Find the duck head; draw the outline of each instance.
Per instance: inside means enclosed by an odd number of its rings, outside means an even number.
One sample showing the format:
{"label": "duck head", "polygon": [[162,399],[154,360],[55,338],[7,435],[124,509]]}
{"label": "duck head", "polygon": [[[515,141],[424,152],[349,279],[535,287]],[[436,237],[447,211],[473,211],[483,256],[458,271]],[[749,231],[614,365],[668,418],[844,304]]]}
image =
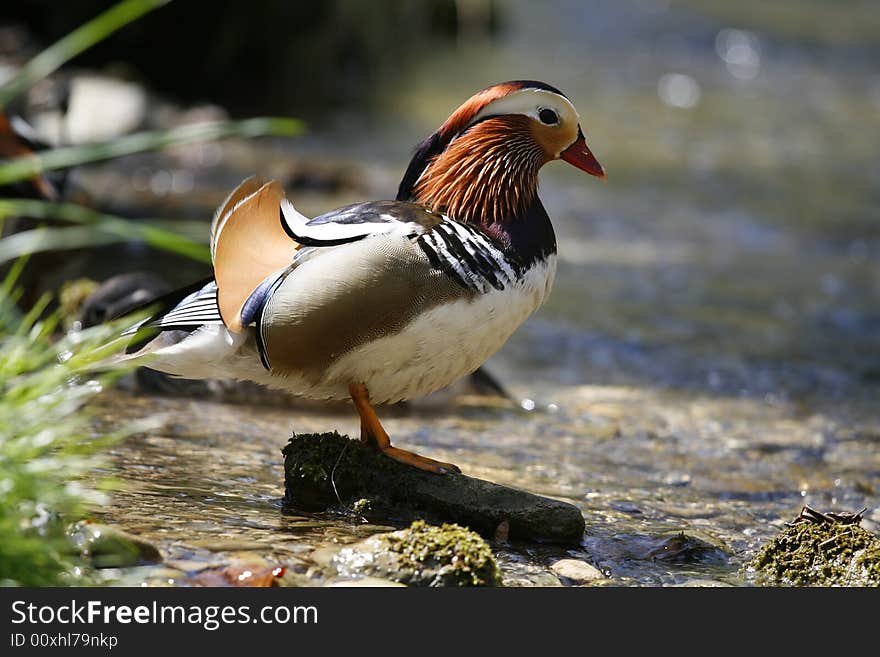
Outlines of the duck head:
{"label": "duck head", "polygon": [[419,146],[401,183],[397,199],[417,202],[460,221],[485,225],[513,221],[525,213],[537,194],[538,170],[549,161],[561,159],[594,176],[605,178],[605,171],[587,146],[578,114],[570,100],[558,89],[538,81],[512,81],[491,86],[476,94],[457,109],[438,130]]}

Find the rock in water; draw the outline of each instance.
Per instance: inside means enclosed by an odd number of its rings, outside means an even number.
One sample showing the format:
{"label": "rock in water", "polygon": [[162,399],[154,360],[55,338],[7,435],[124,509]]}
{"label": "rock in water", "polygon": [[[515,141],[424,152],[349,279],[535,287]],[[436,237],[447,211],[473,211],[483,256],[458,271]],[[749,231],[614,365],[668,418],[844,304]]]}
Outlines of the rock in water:
{"label": "rock in water", "polygon": [[671,534],[667,534],[648,541],[640,558],[683,564],[687,563],[725,565],[728,561],[728,551],[718,540],[713,537],[695,530],[688,530],[688,532],[681,531]]}
{"label": "rock in water", "polygon": [[283,450],[285,467],[285,506],[290,509],[310,511],[353,509],[371,521],[409,521],[423,519],[436,523],[453,522],[466,526],[488,537],[493,537],[501,524],[507,523],[509,538],[564,543],[580,543],[586,525],[580,510],[571,504],[459,474],[439,475],[418,470],[390,459],[357,441],[334,433],[295,435]]}
{"label": "rock in water", "polygon": [[80,520],[69,529],[68,536],[71,545],[83,557],[89,559],[95,568],[126,567],[147,564],[158,563],[162,561],[161,553],[154,545],[138,537],[111,526]]}
{"label": "rock in water", "polygon": [[454,524],[429,525],[422,521],[415,521],[408,528],[385,534],[379,534],[341,550],[332,561],[339,574],[345,577],[371,577],[394,581],[411,586],[495,586],[500,584],[500,576],[493,554],[487,543],[476,533]]}
{"label": "rock in water", "polygon": [[788,586],[880,586],[880,538],[858,526],[863,513],[821,513],[805,506],[800,515],[779,534],[763,547],[747,566],[747,574],[754,576],[758,583]]}

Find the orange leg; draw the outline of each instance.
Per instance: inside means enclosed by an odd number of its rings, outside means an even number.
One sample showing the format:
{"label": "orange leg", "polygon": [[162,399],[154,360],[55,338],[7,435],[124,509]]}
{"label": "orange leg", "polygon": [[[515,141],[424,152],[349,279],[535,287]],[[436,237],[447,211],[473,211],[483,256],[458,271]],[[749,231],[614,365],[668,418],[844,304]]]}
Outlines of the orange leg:
{"label": "orange leg", "polygon": [[438,461],[401,449],[392,446],[388,435],[382,426],[370,402],[368,389],[362,384],[351,384],[348,389],[358,411],[361,422],[361,441],[365,444],[371,444],[388,457],[405,464],[424,470],[440,474],[460,473],[460,469],[455,465]]}

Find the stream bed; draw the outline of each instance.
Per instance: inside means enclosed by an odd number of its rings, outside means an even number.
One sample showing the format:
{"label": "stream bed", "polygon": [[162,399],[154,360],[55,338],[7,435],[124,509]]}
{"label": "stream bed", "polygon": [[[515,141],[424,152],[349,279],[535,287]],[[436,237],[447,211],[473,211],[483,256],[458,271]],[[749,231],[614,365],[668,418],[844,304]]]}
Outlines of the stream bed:
{"label": "stream bed", "polygon": [[[542,172],[540,194],[554,222],[559,244],[559,270],[551,299],[486,366],[518,400],[514,404],[464,391],[381,411],[394,444],[460,466],[464,473],[574,503],[586,518],[586,532],[579,547],[492,542],[506,586],[561,585],[550,565],[566,557],[594,564],[610,585],[749,585],[741,567],[805,505],[833,511],[868,508],[861,526],[877,534],[880,523],[880,87],[880,36],[847,21],[827,22],[820,3],[798,2],[799,25],[778,25],[749,3],[635,2],[553,3],[504,2],[506,28],[494,42],[474,40],[407,67],[381,91],[370,116],[346,114],[300,139],[223,143],[192,177],[199,193],[176,194],[171,186],[151,201],[153,214],[205,216],[239,180],[255,172],[281,177],[298,209],[312,215],[359,199],[392,198],[412,147],[474,91],[502,79],[537,78],[562,88],[580,109],[588,143],[610,174],[606,185],[553,163]],[[281,449],[293,432],[358,432],[355,410],[267,398],[239,400],[139,394],[121,389],[104,392],[95,410],[102,425],[159,415],[164,428],[132,437],[114,449],[112,475],[121,486],[95,517],[154,542],[166,556],[164,564],[106,574],[124,583],[180,583],[210,565],[255,561],[286,566],[296,585],[321,585],[337,581],[325,569],[327,551],[385,529],[344,517],[284,515]],[[80,172],[80,183],[114,207],[143,206],[147,183],[161,170],[172,172],[200,146],[167,155],[138,156]],[[159,270],[181,284],[196,279],[197,268],[131,248],[124,254],[127,267]],[[341,173],[344,184],[323,186],[296,177],[294,165]],[[101,274],[121,273],[116,256],[102,260]]]}

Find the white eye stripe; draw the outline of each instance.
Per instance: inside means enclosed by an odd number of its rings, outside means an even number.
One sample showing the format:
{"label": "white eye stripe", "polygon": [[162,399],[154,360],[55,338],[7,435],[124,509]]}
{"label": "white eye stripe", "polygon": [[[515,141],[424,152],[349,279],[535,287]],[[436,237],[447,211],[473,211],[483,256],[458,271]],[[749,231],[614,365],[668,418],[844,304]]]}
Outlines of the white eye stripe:
{"label": "white eye stripe", "polygon": [[486,105],[475,117],[472,124],[490,116],[509,114],[523,114],[540,121],[539,112],[543,109],[553,110],[557,115],[558,123],[567,123],[571,121],[576,126],[579,122],[579,115],[570,101],[562,95],[542,89],[528,88],[513,92]]}

